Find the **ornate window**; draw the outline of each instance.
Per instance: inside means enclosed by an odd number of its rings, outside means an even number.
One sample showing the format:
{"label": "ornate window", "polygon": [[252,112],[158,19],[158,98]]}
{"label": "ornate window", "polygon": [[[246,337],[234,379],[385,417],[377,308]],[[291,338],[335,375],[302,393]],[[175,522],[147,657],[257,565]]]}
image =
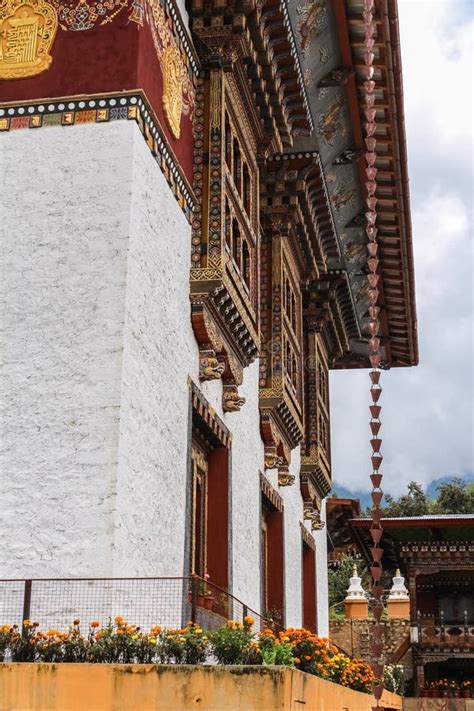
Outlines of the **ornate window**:
{"label": "ornate window", "polygon": [[276,613],[279,618],[279,622],[283,625],[284,609],[284,560],[283,531],[284,523],[283,502],[281,498],[264,475],[261,475],[261,485],[262,493],[260,526],[261,538],[261,605],[264,612]]}
{"label": "ornate window", "polygon": [[[197,85],[195,106],[193,187],[199,206],[193,220],[191,282],[192,324],[200,349],[202,379],[223,378],[223,406],[225,410],[237,410],[243,403],[236,388],[242,381],[242,370],[256,358],[260,348],[259,292],[260,182],[256,155],[264,160],[271,153],[281,150],[283,143],[291,144],[297,132],[309,133],[313,126],[297,61],[292,56],[293,37],[288,27],[284,7],[272,0],[243,4],[238,0],[216,3],[211,0],[187,0],[193,36],[203,71]],[[289,380],[297,390],[297,364],[292,356],[289,368]],[[290,307],[290,320],[298,308],[296,301]]]}
{"label": "ornate window", "polygon": [[191,555],[190,572],[204,578],[207,572],[207,525],[208,503],[208,458],[207,453],[193,438],[192,447],[192,487],[190,550]]}
{"label": "ornate window", "polygon": [[201,577],[208,573],[210,582],[226,590],[228,585],[229,541],[228,536],[229,506],[229,464],[231,437],[225,425],[216,415],[196,386],[192,383],[191,388],[193,437],[192,438],[189,485],[188,512],[188,529],[189,571]]}

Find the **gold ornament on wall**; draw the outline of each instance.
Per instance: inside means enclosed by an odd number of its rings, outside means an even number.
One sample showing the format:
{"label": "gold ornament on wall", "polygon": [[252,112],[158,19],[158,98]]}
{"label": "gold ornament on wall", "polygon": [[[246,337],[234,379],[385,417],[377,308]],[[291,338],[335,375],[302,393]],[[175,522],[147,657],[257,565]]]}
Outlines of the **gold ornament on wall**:
{"label": "gold ornament on wall", "polygon": [[54,6],[44,0],[6,0],[0,7],[0,79],[19,79],[37,75],[47,70],[51,64],[52,58],[49,53],[58,28],[58,18]]}
{"label": "gold ornament on wall", "polygon": [[163,108],[167,123],[174,138],[179,140],[180,134],[180,127],[182,115],[191,115],[194,104],[194,88],[188,72],[185,60],[172,30],[170,21],[167,17],[161,0],[148,0],[144,4],[145,16],[150,26],[157,56],[160,63],[163,75]]}
{"label": "gold ornament on wall", "polygon": [[178,47],[174,44],[169,44],[163,52],[162,64],[163,68],[163,106],[166,118],[173,136],[178,140],[180,136],[180,126],[183,107],[183,75],[184,69],[182,57]]}

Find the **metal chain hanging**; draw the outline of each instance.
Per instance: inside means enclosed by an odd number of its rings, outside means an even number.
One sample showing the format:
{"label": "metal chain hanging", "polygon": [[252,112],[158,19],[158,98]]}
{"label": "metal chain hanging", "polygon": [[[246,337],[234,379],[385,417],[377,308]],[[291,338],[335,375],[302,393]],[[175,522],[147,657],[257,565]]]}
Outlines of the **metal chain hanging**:
{"label": "metal chain hanging", "polygon": [[371,370],[370,375],[371,385],[370,390],[372,402],[369,409],[371,415],[370,426],[372,437],[370,441],[372,449],[372,472],[370,476],[372,487],[371,495],[373,504],[370,532],[373,544],[371,549],[372,563],[370,568],[372,579],[372,611],[375,619],[372,631],[372,666],[377,680],[373,690],[377,703],[373,711],[381,709],[379,704],[383,691],[381,680],[383,676],[383,636],[384,626],[381,619],[383,609],[382,565],[381,561],[383,550],[380,545],[382,534],[381,518],[382,512],[380,504],[384,494],[380,488],[382,475],[379,471],[383,458],[380,452],[382,441],[378,436],[381,427],[380,416],[381,407],[378,403],[382,392],[380,384],[380,370],[381,358],[379,332],[380,325],[379,318],[380,308],[377,304],[379,295],[378,284],[379,280],[378,269],[379,264],[376,221],[377,217],[376,178],[377,174],[376,161],[376,122],[374,67],[374,37],[376,30],[373,13],[375,0],[364,0],[363,20],[364,24],[364,100],[366,159],[366,228],[368,240],[368,305],[369,321],[368,325]]}

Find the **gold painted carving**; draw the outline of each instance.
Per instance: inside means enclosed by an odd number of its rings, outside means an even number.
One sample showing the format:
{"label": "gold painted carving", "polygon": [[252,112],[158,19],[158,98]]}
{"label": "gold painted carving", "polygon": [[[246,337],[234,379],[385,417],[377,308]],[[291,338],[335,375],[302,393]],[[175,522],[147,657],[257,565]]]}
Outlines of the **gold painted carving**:
{"label": "gold painted carving", "polygon": [[214,380],[221,379],[223,373],[225,369],[224,363],[219,362],[214,351],[212,350],[200,352],[200,380]]}
{"label": "gold painted carving", "polygon": [[294,484],[295,479],[294,475],[290,474],[289,470],[287,466],[280,466],[278,469],[278,482],[279,486],[290,486]]}
{"label": "gold painted carving", "polygon": [[52,62],[52,57],[49,53],[58,28],[58,18],[55,8],[49,3],[44,0],[8,0],[0,9],[0,79],[18,79],[37,75],[47,70]]}
{"label": "gold painted carving", "polygon": [[238,392],[237,387],[233,385],[223,385],[223,410],[226,412],[230,412],[239,411],[245,403],[245,398],[241,397]]}
{"label": "gold painted carving", "polygon": [[173,136],[178,140],[180,136],[180,126],[183,107],[183,76],[185,71],[181,54],[178,48],[175,44],[171,44],[164,50],[163,57],[163,106],[166,118]]}
{"label": "gold painted carving", "polygon": [[166,119],[173,137],[178,139],[180,135],[181,116],[192,114],[195,99],[192,81],[187,70],[186,63],[171,28],[160,0],[148,0],[145,4],[145,12],[152,32],[155,48],[163,73],[163,107]]}

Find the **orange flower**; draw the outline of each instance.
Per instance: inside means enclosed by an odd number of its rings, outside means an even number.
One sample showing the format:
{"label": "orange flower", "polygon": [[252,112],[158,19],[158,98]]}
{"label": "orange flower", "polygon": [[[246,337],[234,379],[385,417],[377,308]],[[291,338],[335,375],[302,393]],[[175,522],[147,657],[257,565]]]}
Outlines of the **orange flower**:
{"label": "orange flower", "polygon": [[98,628],[100,626],[100,622],[95,620],[91,622],[90,625],[91,628]]}

